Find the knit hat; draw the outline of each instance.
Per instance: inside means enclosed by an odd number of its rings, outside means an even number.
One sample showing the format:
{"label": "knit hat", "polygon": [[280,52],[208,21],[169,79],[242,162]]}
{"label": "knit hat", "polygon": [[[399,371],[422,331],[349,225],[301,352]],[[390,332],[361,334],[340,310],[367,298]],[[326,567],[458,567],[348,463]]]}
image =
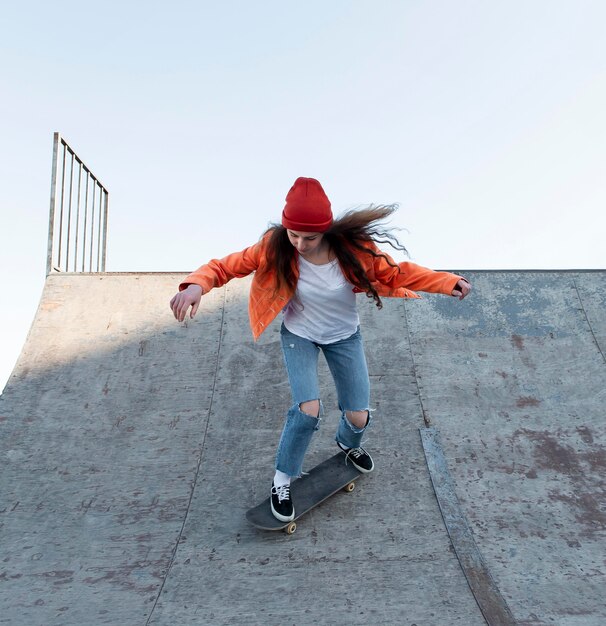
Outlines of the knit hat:
{"label": "knit hat", "polygon": [[293,184],[286,197],[286,203],[282,215],[282,224],[285,228],[302,232],[325,232],[331,226],[333,218],[331,208],[331,204],[320,183],[316,179],[300,177]]}

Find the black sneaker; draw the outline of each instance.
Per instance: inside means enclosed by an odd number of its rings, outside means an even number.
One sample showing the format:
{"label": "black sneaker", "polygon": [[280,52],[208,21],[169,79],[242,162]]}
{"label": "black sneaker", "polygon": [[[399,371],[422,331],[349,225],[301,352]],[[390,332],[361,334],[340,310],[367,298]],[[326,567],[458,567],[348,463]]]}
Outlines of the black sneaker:
{"label": "black sneaker", "polygon": [[271,497],[271,510],[273,515],[279,520],[284,522],[288,522],[293,520],[295,516],[294,507],[291,498],[289,485],[277,487],[276,488],[272,482]]}
{"label": "black sneaker", "polygon": [[349,460],[361,473],[368,473],[374,470],[374,463],[370,455],[361,447],[347,449],[338,442],[336,443],[346,455],[346,464]]}

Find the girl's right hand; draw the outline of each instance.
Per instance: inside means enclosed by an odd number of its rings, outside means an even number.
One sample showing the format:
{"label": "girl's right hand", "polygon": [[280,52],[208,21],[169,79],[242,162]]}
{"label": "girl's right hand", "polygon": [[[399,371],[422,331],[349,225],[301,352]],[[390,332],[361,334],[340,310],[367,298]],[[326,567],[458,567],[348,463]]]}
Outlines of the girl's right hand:
{"label": "girl's right hand", "polygon": [[190,318],[194,317],[198,309],[203,292],[202,287],[196,284],[190,284],[186,289],[177,293],[170,301],[170,308],[172,309],[174,316],[179,322],[183,322],[190,306],[191,307]]}

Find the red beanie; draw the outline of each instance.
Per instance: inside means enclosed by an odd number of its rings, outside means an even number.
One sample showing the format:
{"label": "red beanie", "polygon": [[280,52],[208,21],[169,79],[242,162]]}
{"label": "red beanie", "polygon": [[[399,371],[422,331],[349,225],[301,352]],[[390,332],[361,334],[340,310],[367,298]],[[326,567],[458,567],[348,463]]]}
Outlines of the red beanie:
{"label": "red beanie", "polygon": [[302,232],[325,232],[331,226],[333,218],[331,208],[331,204],[320,183],[315,178],[298,177],[286,196],[286,203],[282,215],[282,224],[285,228]]}

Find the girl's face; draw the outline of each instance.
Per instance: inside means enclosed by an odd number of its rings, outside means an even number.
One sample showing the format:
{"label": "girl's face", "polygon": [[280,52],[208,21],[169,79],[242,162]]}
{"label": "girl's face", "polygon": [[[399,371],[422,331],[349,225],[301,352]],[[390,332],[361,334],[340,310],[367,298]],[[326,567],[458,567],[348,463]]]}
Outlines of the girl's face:
{"label": "girl's face", "polygon": [[294,231],[287,229],[288,238],[292,244],[303,257],[312,255],[319,250],[323,237],[323,233],[306,232]]}

